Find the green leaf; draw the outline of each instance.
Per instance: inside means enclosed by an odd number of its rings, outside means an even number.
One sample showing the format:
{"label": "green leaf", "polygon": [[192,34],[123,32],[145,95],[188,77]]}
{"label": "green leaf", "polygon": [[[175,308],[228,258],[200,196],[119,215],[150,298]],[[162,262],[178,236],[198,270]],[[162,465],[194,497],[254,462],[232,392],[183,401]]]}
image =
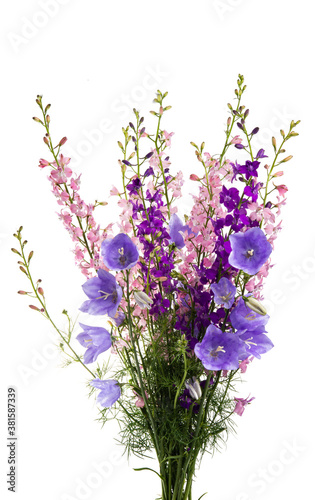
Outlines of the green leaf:
{"label": "green leaf", "polygon": [[163,479],[159,473],[158,473],[154,470],[150,468],[146,467],[142,468],[135,468],[132,470],[137,471],[148,470],[153,472],[158,475],[161,480]]}

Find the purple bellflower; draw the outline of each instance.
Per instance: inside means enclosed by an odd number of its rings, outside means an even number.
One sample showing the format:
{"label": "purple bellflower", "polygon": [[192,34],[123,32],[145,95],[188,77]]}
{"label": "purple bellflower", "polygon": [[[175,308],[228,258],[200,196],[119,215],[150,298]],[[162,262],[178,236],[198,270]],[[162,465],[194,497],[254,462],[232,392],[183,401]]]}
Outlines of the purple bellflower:
{"label": "purple bellflower", "polygon": [[98,355],[107,350],[111,347],[111,337],[109,332],[104,328],[100,327],[88,326],[80,323],[80,327],[84,330],[76,337],[80,344],[87,349],[85,353],[83,361],[86,364],[96,361]]}
{"label": "purple bellflower", "polygon": [[110,407],[118,400],[121,395],[121,390],[119,385],[117,381],[113,379],[103,380],[97,379],[92,380],[89,385],[101,390],[97,397],[97,401],[101,406],[106,407]]}
{"label": "purple bellflower", "polygon": [[250,308],[245,303],[244,299],[240,298],[236,306],[230,314],[230,321],[233,327],[237,330],[247,330],[252,331],[259,327],[264,327],[267,323],[269,319],[269,314],[262,315],[255,312]]}
{"label": "purple bellflower", "polygon": [[239,337],[244,343],[244,351],[242,355],[241,353],[240,359],[244,360],[245,359],[252,355],[259,359],[261,358],[261,354],[265,353],[272,349],[274,345],[264,332],[265,331],[263,326],[257,328],[253,330],[239,331],[237,333]]}
{"label": "purple bellflower", "polygon": [[236,292],[236,288],[227,278],[223,277],[218,283],[212,283],[211,288],[214,294],[214,302],[217,304],[223,304],[226,309],[231,308],[233,304]]}
{"label": "purple bellflower", "polygon": [[194,350],[196,355],[201,361],[204,367],[209,370],[233,370],[239,368],[239,354],[243,347],[243,343],[237,335],[227,332],[223,332],[214,325],[210,325],[207,329],[204,337],[201,343],[196,343]]}
{"label": "purple bellflower", "polygon": [[181,220],[177,215],[178,214],[172,214],[169,224],[169,229],[170,241],[175,244],[176,247],[180,249],[184,247],[185,246],[184,239],[182,233],[187,230],[189,235],[194,232],[189,228],[189,226],[188,225],[184,225]]}
{"label": "purple bellflower", "polygon": [[137,248],[130,238],[130,237],[125,234],[121,233],[112,239],[107,239],[102,242],[101,249],[101,255],[104,263],[110,270],[119,271],[133,267],[138,261],[139,257],[139,253]]}
{"label": "purple bellflower", "polygon": [[230,235],[229,240],[231,245],[232,251],[228,259],[229,263],[234,267],[241,270],[250,275],[256,274],[269,257],[272,251],[272,246],[268,241],[263,231],[258,227],[254,227],[241,234],[241,232]]}
{"label": "purple bellflower", "polygon": [[97,273],[97,277],[90,278],[82,287],[85,293],[89,298],[90,300],[85,301],[79,309],[84,312],[94,315],[103,315],[107,314],[112,317],[115,316],[118,307],[122,297],[122,290],[118,283],[116,282],[115,277],[108,272],[100,268]]}

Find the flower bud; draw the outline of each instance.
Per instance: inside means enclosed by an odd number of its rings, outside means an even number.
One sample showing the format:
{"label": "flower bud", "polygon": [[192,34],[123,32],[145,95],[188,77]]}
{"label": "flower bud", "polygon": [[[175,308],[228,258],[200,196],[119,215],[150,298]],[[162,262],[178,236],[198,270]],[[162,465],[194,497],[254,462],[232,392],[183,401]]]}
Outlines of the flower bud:
{"label": "flower bud", "polygon": [[252,296],[248,297],[243,297],[244,300],[247,306],[248,307],[256,313],[263,316],[267,314],[267,312],[264,306],[256,299]]}
{"label": "flower bud", "polygon": [[148,309],[153,304],[153,300],[144,292],[140,291],[134,291],[134,298],[138,306],[143,309]]}
{"label": "flower bud", "polygon": [[202,395],[202,391],[199,382],[196,378],[197,377],[193,377],[193,378],[186,381],[185,385],[188,390],[189,390],[190,396],[194,399],[199,400]]}

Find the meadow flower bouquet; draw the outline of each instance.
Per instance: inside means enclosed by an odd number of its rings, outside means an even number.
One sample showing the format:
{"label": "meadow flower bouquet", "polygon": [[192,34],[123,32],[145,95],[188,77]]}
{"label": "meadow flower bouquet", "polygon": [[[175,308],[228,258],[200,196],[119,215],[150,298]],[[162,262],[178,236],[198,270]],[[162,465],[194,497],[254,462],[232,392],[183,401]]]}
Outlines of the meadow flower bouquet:
{"label": "meadow flower bouquet", "polygon": [[79,196],[81,178],[71,171],[70,160],[61,153],[66,137],[55,145],[50,134],[49,104],[45,108],[40,95],[36,101],[42,113],[41,118],[33,118],[45,128],[44,141],[53,157],[49,160],[40,159],[39,167],[49,169],[49,181],[60,208],[59,217],[71,236],[75,261],[85,279],[82,289],[86,297],[79,309],[86,316],[101,316],[103,326],[93,326],[95,321],[86,320],[77,327],[66,312],[68,329],[60,330],[49,314],[41,282],[33,279],[29,266],[34,252],[27,253],[21,227],[15,235],[20,247],[12,250],[19,256],[20,269],[28,278],[31,290],[18,292],[37,299],[37,305],[29,305],[50,321],[61,338],[60,347],[69,362],[81,363],[89,378],[90,395],[96,393],[102,422],[114,418],[120,422],[120,438],[128,452],[143,458],[154,449],[159,465],[157,473],[161,480],[161,500],[191,500],[195,471],[205,451],[211,452],[226,438],[233,425],[235,415],[242,415],[245,408],[254,398],[235,397],[235,383],[246,371],[249,364],[274,347],[266,332],[269,317],[261,302],[263,283],[271,266],[270,256],[281,225],[278,218],[288,189],[277,181],[284,172],[280,169],[293,157],[283,156],[285,143],[297,134],[294,129],[299,122],[291,122],[288,132],[280,131],[281,139],[278,147],[274,137],[272,158],[262,149],[255,149],[255,137],[260,129],[248,127],[249,110],[240,103],[245,89],[243,76],[238,77],[234,107],[230,103],[223,149],[218,156],[205,152],[205,144],[192,144],[198,162],[189,180],[198,185],[189,214],[182,214],[180,201],[184,177],[181,171],[172,173],[169,152],[173,135],[162,128],[162,117],[172,107],[164,104],[167,94],[158,91],[155,100],[158,110],[150,112],[156,117],[157,125],[154,133],[146,130],[143,117],[134,109],[134,119],[123,131],[123,140],[117,143],[122,153],[118,164],[122,174],[122,185],[111,189],[110,196],[116,197],[121,213],[118,223],[102,227],[95,220],[95,208],[108,202],[87,203]]}

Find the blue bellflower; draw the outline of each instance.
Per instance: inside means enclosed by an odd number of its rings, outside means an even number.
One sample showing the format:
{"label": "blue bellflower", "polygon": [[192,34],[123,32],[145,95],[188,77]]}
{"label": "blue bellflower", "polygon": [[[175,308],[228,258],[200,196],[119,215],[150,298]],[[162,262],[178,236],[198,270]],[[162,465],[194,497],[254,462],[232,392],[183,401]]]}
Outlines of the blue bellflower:
{"label": "blue bellflower", "polygon": [[137,248],[130,238],[130,237],[125,234],[121,233],[112,239],[107,239],[102,242],[101,249],[101,254],[104,264],[111,270],[115,271],[119,271],[129,269],[135,265],[138,261],[139,257],[139,253]]}
{"label": "blue bellflower", "polygon": [[223,277],[218,283],[212,283],[211,288],[214,294],[214,302],[219,305],[223,304],[226,309],[231,308],[233,304],[236,292],[236,288],[227,278]]}
{"label": "blue bellflower", "polygon": [[121,390],[119,385],[117,381],[113,379],[103,380],[97,379],[92,380],[89,385],[101,390],[97,397],[97,401],[101,406],[106,407],[110,407],[118,400],[121,395]]}
{"label": "blue bellflower", "polygon": [[111,337],[109,332],[104,328],[100,327],[88,326],[80,323],[80,327],[84,330],[76,338],[80,343],[83,347],[87,348],[83,360],[86,365],[93,362],[97,360],[98,355],[107,350],[111,347]]}
{"label": "blue bellflower", "polygon": [[178,214],[172,214],[169,224],[169,229],[170,241],[175,244],[176,247],[180,249],[184,247],[185,246],[184,239],[181,233],[187,230],[189,235],[194,232],[189,228],[189,226],[188,225],[184,225],[181,220],[177,215]]}
{"label": "blue bellflower", "polygon": [[100,268],[97,273],[98,276],[90,279],[82,286],[83,290],[90,300],[85,301],[79,309],[84,312],[94,315],[103,315],[107,314],[112,317],[115,316],[118,307],[122,297],[122,290],[118,283],[116,282],[115,277],[108,272]]}
{"label": "blue bellflower", "polygon": [[239,331],[237,333],[239,337],[244,343],[243,347],[244,351],[240,358],[242,361],[252,355],[260,359],[261,355],[269,351],[274,345],[265,333],[264,327],[259,327],[253,330]]}
{"label": "blue bellflower", "polygon": [[241,234],[241,232],[230,235],[229,240],[231,245],[232,251],[228,258],[229,264],[236,268],[241,270],[250,275],[256,274],[269,257],[272,251],[272,246],[268,241],[263,231],[258,227],[254,227]]}
{"label": "blue bellflower", "polygon": [[230,314],[230,321],[233,327],[237,330],[254,330],[259,327],[263,327],[268,323],[269,317],[267,314],[263,315],[257,313],[247,306],[244,299],[240,298],[236,306]]}
{"label": "blue bellflower", "polygon": [[201,343],[196,343],[194,350],[196,355],[201,361],[204,367],[209,370],[233,370],[239,368],[239,354],[242,352],[243,344],[242,340],[235,334],[227,332],[223,332],[218,328],[211,324],[207,329],[204,337]]}

